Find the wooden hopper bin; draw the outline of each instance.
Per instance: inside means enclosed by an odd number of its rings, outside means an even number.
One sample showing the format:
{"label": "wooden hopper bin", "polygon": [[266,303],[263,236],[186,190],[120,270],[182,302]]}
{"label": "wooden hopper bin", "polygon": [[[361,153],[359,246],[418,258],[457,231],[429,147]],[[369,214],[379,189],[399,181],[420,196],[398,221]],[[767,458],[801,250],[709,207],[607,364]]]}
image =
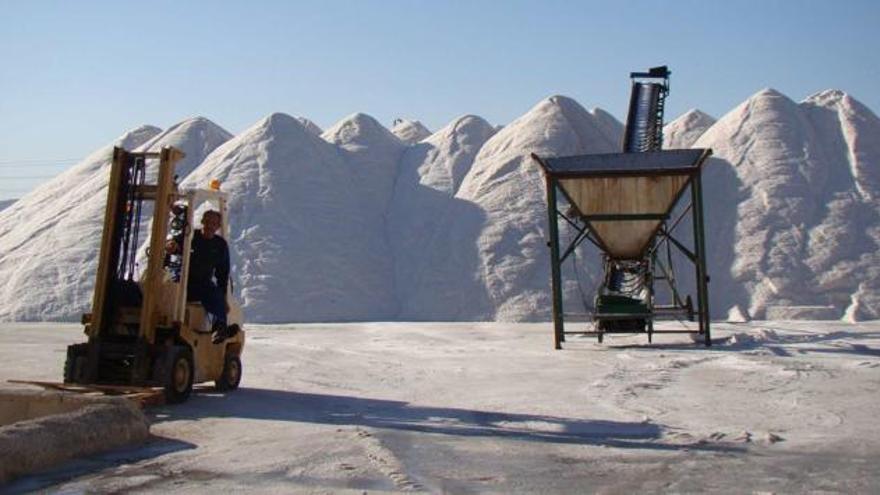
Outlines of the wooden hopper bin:
{"label": "wooden hopper bin", "polygon": [[[649,272],[645,277],[649,292],[639,318],[646,321],[649,339],[654,332],[653,317],[665,309],[653,304],[653,280],[663,278],[651,272],[658,266],[657,251],[660,245],[674,245],[694,264],[697,281],[697,306],[695,312],[687,305],[687,310],[699,317],[699,330],[686,332],[704,334],[706,346],[710,344],[707,284],[700,170],[712,151],[707,149],[685,149],[626,153],[601,154],[558,157],[531,155],[543,168],[546,180],[550,235],[553,312],[556,349],[560,348],[566,333],[597,334],[602,338],[602,330],[591,332],[565,332],[563,326],[561,264],[583,240],[589,240],[602,251],[607,263],[642,263]],[[692,216],[694,229],[694,246],[690,249],[673,237],[671,232],[688,212]],[[579,232],[564,250],[559,242],[558,221],[560,217]],[[679,218],[671,220],[672,211],[689,189],[692,201]],[[627,315],[603,314],[594,309],[593,320],[625,319]],[[557,203],[557,191],[561,192],[571,208],[563,212]],[[680,299],[669,308],[680,312],[686,309],[684,301]]]}
{"label": "wooden hopper bin", "polygon": [[615,259],[640,259],[661,225],[661,221],[668,218],[673,207],[710,152],[702,149],[689,149],[636,153],[601,154],[554,158],[536,158],[549,176],[553,176],[566,198],[587,223],[605,252]]}

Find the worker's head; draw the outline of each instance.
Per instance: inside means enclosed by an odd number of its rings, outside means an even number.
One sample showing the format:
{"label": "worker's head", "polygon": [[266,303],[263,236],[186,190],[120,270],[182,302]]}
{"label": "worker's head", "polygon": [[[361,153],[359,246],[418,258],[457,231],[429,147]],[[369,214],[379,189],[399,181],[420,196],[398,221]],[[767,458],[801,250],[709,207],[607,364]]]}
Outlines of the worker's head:
{"label": "worker's head", "polygon": [[205,237],[210,238],[220,229],[222,222],[222,216],[217,210],[206,210],[202,216],[202,233]]}

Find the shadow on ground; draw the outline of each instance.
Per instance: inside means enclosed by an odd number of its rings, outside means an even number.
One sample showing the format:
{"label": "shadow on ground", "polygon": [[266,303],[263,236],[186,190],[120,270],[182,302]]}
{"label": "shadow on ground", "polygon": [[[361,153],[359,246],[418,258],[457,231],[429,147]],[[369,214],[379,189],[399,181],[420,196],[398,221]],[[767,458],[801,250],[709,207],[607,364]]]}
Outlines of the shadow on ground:
{"label": "shadow on ground", "polygon": [[539,415],[502,413],[463,409],[417,406],[406,402],[324,394],[315,394],[252,388],[242,388],[230,394],[198,393],[186,405],[154,411],[154,422],[184,419],[195,420],[208,417],[233,417],[251,419],[366,427],[392,430],[471,437],[507,438],[524,441],[570,444],[598,445],[620,448],[667,450],[691,449],[721,451],[732,450],[726,447],[714,445],[671,445],[660,441],[663,431],[662,425],[647,423],[588,420]]}

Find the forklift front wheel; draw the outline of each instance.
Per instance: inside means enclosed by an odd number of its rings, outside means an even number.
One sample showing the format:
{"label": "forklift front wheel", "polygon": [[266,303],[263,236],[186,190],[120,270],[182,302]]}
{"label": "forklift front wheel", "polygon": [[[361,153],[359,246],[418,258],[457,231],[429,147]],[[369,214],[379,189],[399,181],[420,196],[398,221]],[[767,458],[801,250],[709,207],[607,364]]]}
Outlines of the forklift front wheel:
{"label": "forklift front wheel", "polygon": [[215,388],[219,391],[228,391],[237,389],[241,380],[242,372],[242,365],[239,357],[231,355],[226,357],[223,370],[221,375],[215,382]]}
{"label": "forklift front wheel", "polygon": [[190,395],[192,390],[194,375],[194,370],[192,354],[188,348],[180,346],[176,346],[169,350],[166,362],[164,388],[165,398],[167,403],[180,403],[186,401]]}

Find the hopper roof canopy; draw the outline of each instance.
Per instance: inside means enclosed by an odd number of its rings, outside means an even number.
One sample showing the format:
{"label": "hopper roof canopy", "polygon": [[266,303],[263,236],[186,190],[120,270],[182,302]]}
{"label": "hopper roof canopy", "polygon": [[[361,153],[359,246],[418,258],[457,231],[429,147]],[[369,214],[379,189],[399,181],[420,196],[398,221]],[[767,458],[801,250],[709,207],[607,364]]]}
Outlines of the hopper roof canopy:
{"label": "hopper roof canopy", "polygon": [[534,155],[549,177],[553,177],[571,204],[575,207],[606,252],[615,259],[636,259],[642,256],[664,220],[677,202],[680,196],[712,151],[703,149],[687,149],[634,153],[601,154],[542,158]]}
{"label": "hopper roof canopy", "polygon": [[628,175],[641,175],[646,176],[674,174],[690,174],[697,171],[702,163],[712,151],[705,149],[681,149],[634,153],[616,153],[581,155],[562,157],[536,157],[548,174],[559,177],[566,176],[574,177],[581,176]]}

